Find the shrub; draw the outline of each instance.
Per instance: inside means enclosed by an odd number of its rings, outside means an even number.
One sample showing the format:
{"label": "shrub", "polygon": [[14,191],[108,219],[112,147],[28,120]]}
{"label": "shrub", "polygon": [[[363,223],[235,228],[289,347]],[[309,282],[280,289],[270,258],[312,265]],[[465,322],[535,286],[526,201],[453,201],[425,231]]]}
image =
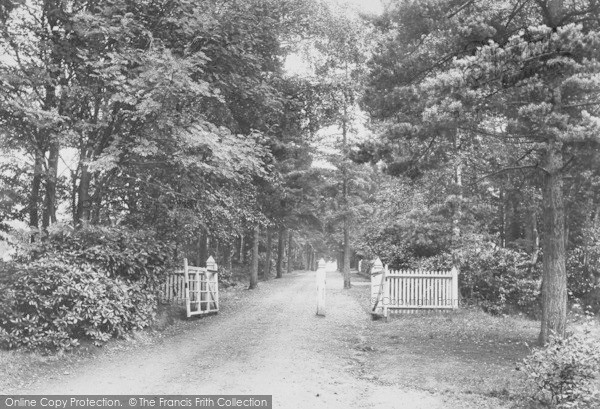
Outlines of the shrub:
{"label": "shrub", "polygon": [[[456,254],[461,266],[459,278],[459,284],[462,296],[470,302],[480,305],[484,311],[494,314],[510,313],[516,310],[532,315],[536,314],[539,308],[540,282],[541,272],[538,266],[531,266],[529,255],[521,251],[499,247],[485,242],[476,247],[469,247]],[[452,265],[452,256],[448,253],[443,253],[430,258],[419,260],[416,264],[416,268],[436,270],[450,269]]]}
{"label": "shrub", "polygon": [[237,282],[236,281],[234,276],[233,271],[225,267],[219,265],[218,267],[218,271],[219,277],[218,275],[219,286],[222,288],[226,288],[231,286],[235,286]]}
{"label": "shrub", "polygon": [[67,350],[78,344],[78,339],[89,339],[99,344],[114,336],[121,336],[135,328],[141,328],[149,324],[153,318],[156,305],[156,299],[153,293],[149,292],[139,283],[121,278],[109,277],[104,271],[87,264],[72,265],[58,259],[42,259],[25,267],[26,273],[5,288],[0,295],[0,303],[5,306],[0,312],[0,343],[3,347],[12,348],[23,346],[30,349],[57,350]]}
{"label": "shrub", "polygon": [[481,300],[483,309],[491,313],[506,313],[516,309],[534,315],[539,308],[540,282],[541,272],[537,266],[531,266],[529,255],[521,251],[493,246],[490,242],[463,255],[461,273],[462,285],[470,291],[470,296],[475,299]]}
{"label": "shrub", "polygon": [[141,280],[160,281],[173,258],[173,249],[170,244],[159,241],[151,231],[133,231],[123,228],[92,226],[87,226],[77,230],[67,227],[51,232],[46,239],[35,246],[26,256],[22,257],[22,261],[34,260],[43,257],[59,257],[77,263],[86,263],[95,265],[104,270],[109,276],[122,277],[137,281]]}
{"label": "shrub", "polygon": [[13,262],[8,262],[0,261],[0,289],[4,285],[6,285],[16,280],[22,273],[20,268],[20,264]]}
{"label": "shrub", "polygon": [[132,330],[149,325],[154,317],[157,305],[157,287],[163,280],[172,260],[172,249],[170,245],[158,241],[150,231],[133,232],[122,228],[86,227],[78,230],[67,228],[58,229],[33,246],[14,263],[0,266],[0,276],[11,278],[0,282],[0,344],[6,348],[24,347],[51,350],[66,350],[77,344],[79,339],[89,339],[99,344],[115,336],[119,337]]}
{"label": "shrub", "polygon": [[597,277],[600,277],[600,272],[598,268],[600,264],[600,250],[597,245],[586,247],[576,247],[570,250],[566,262],[567,266],[569,297],[570,301],[577,303],[581,303],[586,307],[590,307],[596,313],[600,312],[600,284]]}
{"label": "shrub", "polygon": [[594,382],[600,370],[600,342],[581,335],[573,335],[567,338],[552,338],[547,346],[536,350],[524,360],[523,369],[531,383],[535,386],[536,396],[541,395],[541,400],[552,405],[562,408],[595,408],[600,407],[600,399],[598,391],[594,389]]}
{"label": "shrub", "polygon": [[372,268],[374,264],[374,261],[372,260],[363,259],[361,265],[361,269],[360,273],[367,275],[370,275]]}

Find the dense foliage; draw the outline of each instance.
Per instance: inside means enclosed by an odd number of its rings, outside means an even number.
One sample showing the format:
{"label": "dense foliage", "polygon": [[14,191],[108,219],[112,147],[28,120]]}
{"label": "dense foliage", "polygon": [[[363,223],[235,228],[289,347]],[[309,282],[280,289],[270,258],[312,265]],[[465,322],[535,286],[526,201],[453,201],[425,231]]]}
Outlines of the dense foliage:
{"label": "dense foliage", "polygon": [[3,264],[0,276],[10,278],[0,282],[0,344],[9,348],[21,346],[50,350],[68,350],[82,339],[88,339],[100,344],[112,337],[122,337],[132,330],[146,327],[152,322],[157,306],[157,288],[169,268],[172,257],[172,247],[159,241],[148,232],[131,232],[122,229],[98,228],[89,227],[77,230],[67,229],[53,232],[41,243],[22,255],[19,263]]}
{"label": "dense foliage", "polygon": [[112,337],[123,336],[132,330],[142,328],[150,324],[154,316],[156,304],[156,296],[141,284],[118,277],[109,277],[107,273],[97,266],[86,264],[77,264],[60,260],[42,259],[21,268],[23,273],[21,277],[3,289],[1,297],[3,309],[0,313],[0,345],[9,348],[23,346],[27,348],[54,351],[67,350],[79,344],[80,340],[89,339],[100,345]]}
{"label": "dense foliage", "polygon": [[151,285],[155,285],[167,271],[173,261],[173,245],[158,239],[156,234],[151,231],[135,231],[127,229],[98,226],[88,226],[77,230],[66,226],[52,230],[42,241],[32,244],[18,260],[27,261],[37,261],[41,258],[59,259],[76,264],[94,265],[105,270],[109,277],[118,277]]}
{"label": "dense foliage", "polygon": [[537,398],[558,408],[596,408],[600,403],[600,396],[595,383],[600,372],[600,345],[597,340],[583,335],[573,335],[565,339],[553,337],[546,348],[536,350],[526,358],[522,367],[530,382],[535,386]]}

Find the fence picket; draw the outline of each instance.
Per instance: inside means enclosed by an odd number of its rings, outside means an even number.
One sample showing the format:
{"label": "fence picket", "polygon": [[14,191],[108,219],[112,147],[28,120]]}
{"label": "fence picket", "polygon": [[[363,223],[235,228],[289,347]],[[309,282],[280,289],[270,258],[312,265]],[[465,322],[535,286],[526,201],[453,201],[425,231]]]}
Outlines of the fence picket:
{"label": "fence picket", "polygon": [[386,300],[386,308],[392,313],[399,313],[412,314],[422,311],[432,312],[455,309],[459,306],[454,299],[458,297],[458,271],[426,270],[402,270],[388,270],[385,280],[385,293],[381,298]]}

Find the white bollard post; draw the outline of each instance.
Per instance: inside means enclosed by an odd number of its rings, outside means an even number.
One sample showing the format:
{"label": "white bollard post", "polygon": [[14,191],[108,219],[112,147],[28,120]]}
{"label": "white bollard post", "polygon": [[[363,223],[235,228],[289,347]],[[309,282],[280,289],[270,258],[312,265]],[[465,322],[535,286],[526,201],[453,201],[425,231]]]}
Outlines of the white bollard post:
{"label": "white bollard post", "polygon": [[320,259],[318,263],[318,267],[316,273],[317,300],[317,315],[321,316],[325,316],[325,308],[326,286],[326,272],[325,268],[326,264],[324,259]]}

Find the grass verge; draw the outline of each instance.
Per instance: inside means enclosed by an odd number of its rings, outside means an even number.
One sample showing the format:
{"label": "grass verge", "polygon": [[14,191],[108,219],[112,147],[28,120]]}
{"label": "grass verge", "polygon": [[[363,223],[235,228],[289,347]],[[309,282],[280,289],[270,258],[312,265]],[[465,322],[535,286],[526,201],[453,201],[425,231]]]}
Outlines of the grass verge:
{"label": "grass verge", "polygon": [[[492,316],[474,307],[451,312],[403,314],[394,314],[387,320],[370,321],[366,328],[368,332],[350,342],[360,353],[356,363],[361,367],[359,375],[369,381],[385,385],[393,385],[406,389],[416,389],[451,397],[454,407],[496,408],[501,407],[522,408],[536,407],[530,398],[533,391],[526,381],[525,375],[518,369],[522,361],[536,344],[540,324],[523,316]],[[370,286],[359,284],[368,280],[356,275],[357,285],[350,290],[351,296],[355,297],[364,308],[366,314],[370,314]],[[464,406],[454,406],[457,402],[463,402]]]}

